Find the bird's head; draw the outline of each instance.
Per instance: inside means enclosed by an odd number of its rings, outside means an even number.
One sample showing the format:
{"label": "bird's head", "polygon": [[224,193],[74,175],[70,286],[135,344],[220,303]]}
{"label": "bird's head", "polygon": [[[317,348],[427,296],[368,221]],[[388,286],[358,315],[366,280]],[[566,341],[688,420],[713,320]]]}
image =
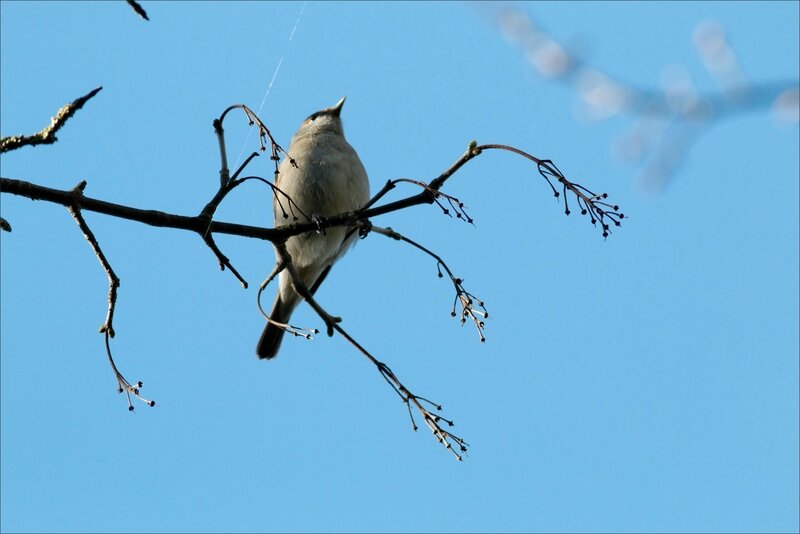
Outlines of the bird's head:
{"label": "bird's head", "polygon": [[327,132],[336,133],[343,136],[343,128],[340,116],[346,97],[343,97],[334,105],[311,114],[305,119],[296,135],[307,134],[315,134]]}

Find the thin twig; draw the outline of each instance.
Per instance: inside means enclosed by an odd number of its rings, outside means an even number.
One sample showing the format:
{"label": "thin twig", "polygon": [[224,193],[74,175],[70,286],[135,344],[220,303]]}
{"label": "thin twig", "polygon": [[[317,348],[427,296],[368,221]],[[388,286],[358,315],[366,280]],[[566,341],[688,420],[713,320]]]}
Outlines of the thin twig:
{"label": "thin twig", "polygon": [[[109,285],[108,298],[108,306],[106,318],[104,323],[99,330],[100,333],[108,332],[112,339],[115,335],[113,325],[113,321],[117,297],[117,290],[120,284],[120,280],[116,274],[102,251],[96,238],[82,216],[79,203],[77,202],[73,205],[68,206],[68,210],[76,221],[84,236],[94,252],[107,275]],[[72,191],[76,198],[82,197],[87,183],[85,180],[75,186]]]}
{"label": "thin twig", "polygon": [[212,234],[208,232],[201,236],[204,242],[216,257],[221,270],[225,270],[226,267],[241,284],[242,288],[246,289],[249,287],[248,283],[233,266],[227,256],[223,254],[216,244]]}
{"label": "thin twig", "polygon": [[326,325],[328,336],[332,336],[335,325],[341,321],[340,317],[331,315],[319,305],[297,271],[294,265],[284,242],[274,244],[277,254],[279,263],[283,265],[286,270],[290,275],[294,288],[324,321]]}
{"label": "thin twig", "polygon": [[[453,422],[433,413],[426,407],[426,403],[441,411],[441,406],[416,395],[406,388],[386,364],[378,360],[344,330],[340,325],[341,319],[330,314],[317,302],[293,265],[291,257],[286,248],[285,243],[281,242],[275,245],[279,263],[274,269],[263,285],[273,279],[282,266],[287,271],[292,279],[295,290],[304,298],[325,323],[330,337],[336,331],[346,339],[373,363],[387,382],[407,405],[412,403],[422,416],[426,424],[440,443],[452,452],[458,460],[462,460],[462,454],[466,453],[468,444],[461,438],[451,433],[440,426],[440,420],[453,427]],[[412,413],[409,407],[413,430],[417,429]],[[458,445],[459,451],[455,449],[453,445]]]}
{"label": "thin twig", "polygon": [[[571,192],[578,200],[579,205],[582,205],[581,215],[589,215],[592,225],[599,221],[603,237],[608,237],[611,232],[609,221],[615,226],[619,227],[625,215],[619,211],[619,206],[604,202],[608,197],[607,193],[596,194],[583,186],[568,180],[551,160],[542,160],[526,152],[511,146],[502,144],[488,144],[475,147],[475,151],[479,153],[485,150],[503,150],[519,155],[536,163],[538,171],[550,186],[557,198],[564,194],[565,215],[570,215],[566,191]],[[557,191],[550,178],[554,179],[562,186],[562,192]]]}
{"label": "thin twig", "polygon": [[137,14],[145,20],[149,21],[149,18],[146,12],[136,0],[126,0],[128,4],[135,12]]}
{"label": "thin twig", "polygon": [[155,401],[141,396],[140,389],[143,388],[143,381],[137,381],[135,385],[130,383],[121,373],[118,369],[112,357],[110,345],[110,336],[108,331],[104,332],[105,338],[105,344],[107,356],[118,383],[118,393],[125,393],[128,401],[128,411],[134,412],[134,407],[131,398],[132,395],[152,408],[157,405]]}
{"label": "thin twig", "polygon": [[102,87],[97,87],[85,95],[62,107],[51,120],[49,125],[37,133],[30,136],[22,135],[18,136],[6,137],[0,139],[0,153],[8,152],[24,146],[33,146],[41,144],[54,144],[57,140],[56,134],[73,115],[84,106],[84,104],[102,90]]}
{"label": "thin twig", "polygon": [[[104,324],[100,327],[99,332],[104,334],[107,356],[118,383],[118,390],[121,394],[124,390],[127,396],[130,410],[134,409],[131,399],[131,394],[151,406],[155,406],[155,402],[140,396],[139,390],[142,386],[142,381],[137,382],[136,386],[132,385],[117,368],[112,355],[109,340],[115,336],[113,321],[117,297],[117,290],[121,282],[103,252],[94,234],[80,212],[80,208],[77,204],[68,206],[68,210],[73,217],[107,275],[109,285],[107,314]],[[87,181],[82,181],[71,190],[76,199],[81,197]]]}
{"label": "thin twig", "polygon": [[243,104],[234,104],[225,109],[217,120],[222,123],[229,112],[235,109],[241,109],[245,114],[248,120],[249,125],[259,124],[259,139],[262,153],[266,151],[266,140],[269,140],[271,154],[270,158],[274,163],[276,176],[278,173],[278,164],[281,153],[287,156],[291,164],[296,167],[296,162],[275,140],[270,131],[260,118],[247,106]]}
{"label": "thin twig", "polygon": [[[505,145],[488,145],[478,146],[473,144],[452,166],[429,184],[429,188],[415,195],[365,210],[343,213],[315,222],[299,222],[272,228],[267,228],[213,221],[209,224],[207,219],[200,217],[189,217],[152,210],[144,210],[86,197],[80,199],[80,209],[98,212],[155,226],[189,230],[196,232],[212,232],[266,240],[274,242],[310,231],[322,230],[333,227],[351,225],[356,218],[363,220],[418,205],[434,203],[431,190],[438,190],[451,175],[484,150],[499,149],[514,152],[538,164],[540,174],[550,174],[562,182],[579,197],[579,186],[565,179],[549,160],[541,160],[527,153]],[[75,201],[69,191],[53,189],[28,182],[7,178],[0,178],[0,192],[14,194],[36,200],[44,200],[68,206]],[[616,217],[613,223],[617,227],[624,215],[613,210],[604,218]],[[590,206],[599,200],[583,194]],[[261,177],[246,177],[238,180],[257,179],[268,182]]]}
{"label": "thin twig", "polygon": [[[278,154],[283,150],[275,141],[267,128],[260,120],[246,105],[230,106],[221,116],[213,121],[213,126],[218,142],[220,157],[220,186],[214,197],[204,207],[199,216],[207,221],[206,229],[201,233],[201,237],[217,259],[221,270],[228,269],[246,290],[248,283],[232,265],[229,258],[221,251],[216,243],[210,230],[216,210],[227,195],[236,187],[252,177],[238,179],[239,175],[254,158],[258,156],[257,152],[252,153],[236,171],[232,178],[229,171],[223,123],[225,117],[231,109],[242,108],[251,122],[257,121],[261,129],[262,152],[264,148],[263,140],[265,135],[270,139],[272,158],[276,163],[275,175],[278,174],[277,160],[279,159]],[[289,199],[290,210],[293,210],[293,201],[273,184],[261,178],[257,178],[271,187],[276,200],[283,210],[282,204],[279,200],[279,193]],[[284,216],[288,217],[284,209]]]}
{"label": "thin twig", "polygon": [[[216,118],[213,122],[213,127],[218,140],[218,144],[220,153],[221,164],[220,175],[220,191],[225,188],[230,180],[230,175],[227,162],[227,154],[225,145],[224,130],[222,126],[222,121]],[[244,163],[249,163],[249,160]]]}
{"label": "thin twig", "polygon": [[[389,228],[383,228],[372,225],[370,230],[392,239],[405,242],[420,250],[436,260],[438,277],[443,278],[441,268],[445,270],[450,279],[455,291],[455,296],[451,316],[456,318],[456,304],[461,303],[460,323],[464,325],[468,317],[477,329],[481,343],[486,341],[484,333],[485,321],[489,316],[482,300],[466,290],[463,286],[463,279],[456,277],[441,257],[429,249]],[[476,303],[479,309],[475,308]]]}
{"label": "thin twig", "polygon": [[314,339],[312,337],[320,332],[314,328],[304,328],[295,326],[285,323],[280,323],[272,319],[264,310],[261,304],[261,296],[264,290],[272,280],[282,272],[286,266],[284,262],[278,262],[265,280],[261,284],[257,293],[257,305],[260,312],[266,321],[282,329],[286,332],[294,336],[302,337],[308,340]]}
{"label": "thin twig", "polygon": [[406,387],[386,364],[377,359],[343,329],[340,324],[333,324],[333,328],[374,364],[382,376],[390,385],[407,406],[413,430],[418,430],[410,407],[412,403],[422,416],[425,423],[439,442],[452,452],[457,460],[461,461],[469,445],[464,439],[444,429],[439,423],[444,422],[449,426],[454,426],[454,422],[430,411],[426,404],[440,411],[442,407],[422,397],[415,395]]}

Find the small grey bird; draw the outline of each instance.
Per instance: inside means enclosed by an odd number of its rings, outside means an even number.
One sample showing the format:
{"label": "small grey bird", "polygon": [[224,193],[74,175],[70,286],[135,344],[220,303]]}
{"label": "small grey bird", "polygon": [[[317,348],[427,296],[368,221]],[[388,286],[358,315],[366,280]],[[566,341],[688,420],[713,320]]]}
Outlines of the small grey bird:
{"label": "small grey bird", "polygon": [[[345,101],[345,96],[337,104],[312,114],[304,121],[292,139],[288,152],[289,156],[281,163],[275,185],[290,197],[308,217],[327,217],[359,209],[370,199],[368,175],[356,152],[345,139],[340,113]],[[345,239],[347,231],[346,227],[334,227],[321,232],[310,232],[289,238],[286,245],[294,265],[306,286],[313,294],[328,274],[332,265],[355,243],[356,233]],[[275,323],[288,324],[292,313],[302,299],[294,287],[289,274],[285,269],[279,276],[279,287],[270,317]],[[258,343],[256,351],[259,358],[268,359],[275,357],[279,349],[285,330],[268,321]],[[276,226],[292,222],[283,217],[284,209],[289,210],[286,198],[281,197],[282,208],[275,199],[273,206]],[[298,213],[299,223],[310,220]],[[290,158],[294,159],[296,167],[290,163]]]}

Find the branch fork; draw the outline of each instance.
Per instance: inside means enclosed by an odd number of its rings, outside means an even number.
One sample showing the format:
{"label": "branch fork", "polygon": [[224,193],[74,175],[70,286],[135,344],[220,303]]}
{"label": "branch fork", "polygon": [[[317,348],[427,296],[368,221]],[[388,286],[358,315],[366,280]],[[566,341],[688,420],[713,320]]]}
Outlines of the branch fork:
{"label": "branch fork", "polygon": [[[114,337],[113,318],[120,281],[101,249],[97,240],[81,214],[81,210],[89,210],[163,227],[172,227],[195,232],[201,237],[217,259],[221,269],[228,268],[245,289],[247,283],[215,243],[213,233],[224,233],[269,240],[277,249],[278,263],[258,290],[258,308],[267,320],[271,321],[260,305],[262,291],[281,271],[286,270],[298,292],[325,323],[327,334],[339,333],[372,363],[406,406],[414,430],[419,429],[414,414],[418,414],[435,437],[461,461],[469,446],[463,439],[447,430],[455,423],[439,414],[441,405],[415,394],[400,381],[388,365],[376,358],[356,341],[341,326],[342,319],[327,312],[317,301],[299,276],[285,245],[287,238],[309,232],[322,232],[334,226],[346,226],[350,234],[357,231],[362,239],[372,231],[409,244],[433,258],[440,278],[447,274],[455,292],[451,316],[459,316],[462,325],[469,321],[475,326],[481,342],[485,341],[485,321],[489,316],[483,301],[465,289],[462,278],[456,277],[441,257],[422,245],[388,228],[373,227],[370,218],[421,204],[436,204],[444,214],[475,224],[458,198],[440,191],[447,180],[468,162],[488,150],[509,151],[534,162],[540,175],[546,180],[557,198],[564,197],[565,213],[570,214],[567,196],[572,193],[582,214],[588,216],[593,224],[600,223],[604,237],[609,236],[611,224],[619,227],[624,216],[617,206],[607,202],[607,194],[596,194],[582,186],[567,180],[552,161],[539,159],[523,151],[506,145],[470,143],[467,149],[450,167],[429,183],[406,178],[388,180],[380,191],[360,210],[324,218],[306,216],[291,198],[269,181],[259,176],[240,176],[246,167],[260,152],[253,152],[232,175],[228,167],[223,122],[227,114],[234,109],[241,109],[251,125],[258,124],[261,153],[269,146],[275,174],[279,173],[279,161],[282,153],[296,167],[296,163],[275,141],[266,125],[245,105],[235,105],[227,108],[213,124],[220,151],[219,189],[195,218],[118,205],[84,196],[85,180],[69,191],[62,191],[8,178],[0,178],[0,191],[62,204],[67,207],[96,255],[108,278],[108,312],[99,333],[104,333],[107,355],[118,384],[118,392],[127,394],[129,409],[133,410],[132,397],[152,406],[156,403],[141,396],[142,382],[130,383],[119,371],[111,354],[110,339]],[[220,204],[234,188],[249,180],[259,181],[268,186],[285,219],[294,218],[290,224],[273,228],[261,228],[214,221],[214,216]],[[0,140],[0,152],[28,145],[55,141],[54,134],[73,113],[100,88],[60,110],[47,132],[38,134],[41,140],[6,138]],[[412,184],[423,189],[419,193],[377,206],[378,201],[402,183]],[[309,339],[319,331],[287,325],[279,325],[291,334]],[[297,222],[299,212],[309,222]],[[10,228],[9,222],[2,220],[3,229]]]}

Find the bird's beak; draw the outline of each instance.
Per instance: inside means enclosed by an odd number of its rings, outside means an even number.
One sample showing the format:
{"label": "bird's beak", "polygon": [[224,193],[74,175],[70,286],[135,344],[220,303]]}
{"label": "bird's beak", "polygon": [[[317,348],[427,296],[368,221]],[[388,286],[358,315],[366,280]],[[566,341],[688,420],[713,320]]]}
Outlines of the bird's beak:
{"label": "bird's beak", "polygon": [[330,108],[329,108],[332,112],[334,116],[339,117],[341,112],[341,110],[345,102],[347,96],[343,96],[335,105]]}

